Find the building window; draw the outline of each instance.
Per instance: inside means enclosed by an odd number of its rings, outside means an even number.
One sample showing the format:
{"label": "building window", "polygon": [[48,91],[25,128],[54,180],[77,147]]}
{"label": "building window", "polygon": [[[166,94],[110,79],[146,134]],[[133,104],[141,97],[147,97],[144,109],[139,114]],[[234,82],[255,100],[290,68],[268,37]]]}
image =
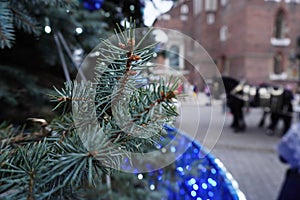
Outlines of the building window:
{"label": "building window", "polygon": [[300,0],[285,0],[286,3],[300,3]]}
{"label": "building window", "polygon": [[171,19],[171,15],[167,14],[163,14],[161,17],[162,20],[170,20]]}
{"label": "building window", "polygon": [[275,22],[275,27],[274,34],[275,38],[285,38],[286,29],[285,20],[286,17],[284,12],[283,10],[279,10],[276,15]]}
{"label": "building window", "polygon": [[283,57],[282,53],[278,52],[280,53],[277,53],[274,57],[274,74],[281,74],[283,71]]}
{"label": "building window", "polygon": [[195,16],[201,13],[202,9],[202,0],[194,0],[193,3],[193,8],[194,16]]}
{"label": "building window", "polygon": [[188,20],[188,16],[186,15],[181,15],[180,18],[181,21],[187,21]]}
{"label": "building window", "polygon": [[205,10],[208,12],[212,12],[217,10],[217,2],[219,1],[215,0],[205,0]]}
{"label": "building window", "polygon": [[[287,3],[300,3],[300,0],[284,0],[286,4]],[[280,2],[283,0],[263,0],[266,2]]]}
{"label": "building window", "polygon": [[180,10],[181,14],[188,14],[189,10],[189,7],[185,4],[181,6]]}
{"label": "building window", "polygon": [[228,0],[220,0],[220,5],[224,7],[228,4]]}
{"label": "building window", "polygon": [[169,63],[170,67],[174,68],[175,69],[179,69],[179,47],[176,45],[172,45],[174,46],[171,46],[169,50],[169,54],[168,59],[169,57]]}
{"label": "building window", "polygon": [[226,41],[228,37],[228,27],[226,26],[222,26],[220,30],[220,36],[219,34],[220,38],[220,41]]}
{"label": "building window", "polygon": [[288,29],[286,23],[286,14],[283,9],[281,9],[277,11],[274,22],[274,31],[273,36],[270,41],[273,46],[281,46],[283,47],[288,46],[292,43],[291,42],[290,38],[287,37]]}
{"label": "building window", "polygon": [[281,0],[266,0],[264,1],[271,2],[281,2]]}
{"label": "building window", "polygon": [[215,21],[215,14],[213,13],[208,13],[206,17],[207,24],[210,25],[214,23]]}

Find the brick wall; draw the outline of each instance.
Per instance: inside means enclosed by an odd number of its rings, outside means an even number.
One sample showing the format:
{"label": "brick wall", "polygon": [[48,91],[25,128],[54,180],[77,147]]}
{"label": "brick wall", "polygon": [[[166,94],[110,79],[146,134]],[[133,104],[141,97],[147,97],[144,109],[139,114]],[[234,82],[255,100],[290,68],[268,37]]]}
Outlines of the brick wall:
{"label": "brick wall", "polygon": [[[280,3],[261,0],[228,0],[228,4],[223,8],[219,3],[217,11],[212,13],[216,16],[214,24],[207,24],[207,12],[203,9],[199,15],[193,16],[193,1],[188,1],[184,2],[189,6],[188,22],[180,20],[180,4],[168,13],[172,18],[169,20],[158,19],[155,26],[175,29],[179,30],[197,40],[204,47],[219,66],[220,70],[228,75],[238,78],[245,78],[253,83],[259,83],[264,81],[271,82],[269,78],[274,72],[274,56],[278,53],[283,54],[283,72],[287,72],[293,68],[298,68],[298,62],[291,62],[291,58],[296,54],[296,40],[300,33],[300,4],[290,3],[285,3],[284,0]],[[286,36],[291,41],[290,45],[283,47],[273,46],[270,41],[274,34],[275,16],[279,9],[284,10],[287,29]],[[220,41],[220,28],[227,25],[228,31],[228,37],[226,41]],[[189,79],[192,83],[198,77],[194,75],[190,75]],[[187,49],[192,49],[191,44],[187,44]],[[193,69],[189,65],[188,70]],[[292,80],[285,80],[290,82]]]}

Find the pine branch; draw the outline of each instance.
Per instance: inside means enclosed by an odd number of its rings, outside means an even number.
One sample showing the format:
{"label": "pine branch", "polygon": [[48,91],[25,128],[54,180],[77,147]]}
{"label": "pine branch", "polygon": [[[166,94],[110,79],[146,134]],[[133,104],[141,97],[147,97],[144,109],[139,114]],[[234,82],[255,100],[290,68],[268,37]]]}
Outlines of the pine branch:
{"label": "pine branch", "polygon": [[75,7],[79,5],[79,1],[77,0],[43,0],[42,2],[46,4],[47,5],[53,6],[56,7],[63,7],[68,8]]}
{"label": "pine branch", "polygon": [[41,4],[57,7],[64,7],[69,6],[73,7],[78,5],[80,3],[76,0],[17,0],[20,1],[24,4],[37,5],[43,5]]}
{"label": "pine branch", "polygon": [[[177,115],[171,100],[175,97],[176,81],[169,80],[172,84],[162,79],[156,83],[145,82],[141,84],[140,80],[144,80],[149,75],[144,72],[149,68],[147,64],[151,59],[155,45],[148,44],[152,41],[142,36],[143,43],[137,43],[141,48],[137,48],[135,43],[141,39],[135,36],[134,26],[130,26],[128,30],[111,40],[103,40],[103,45],[99,50],[101,54],[95,80],[80,82],[67,82],[64,89],[55,89],[55,93],[50,97],[57,103],[57,107],[64,106],[70,108],[63,116],[54,120],[50,125],[39,119],[30,119],[36,122],[42,122],[43,128],[36,132],[26,133],[21,130],[15,133],[10,133],[3,125],[4,136],[1,140],[0,161],[0,198],[13,199],[69,199],[81,199],[95,193],[104,197],[114,197],[126,193],[125,198],[136,198],[140,193],[147,191],[146,186],[138,186],[131,192],[119,190],[113,187],[111,192],[106,186],[104,177],[122,169],[128,162],[132,164],[136,162],[135,152],[141,154],[155,150],[159,150],[157,144],[167,143],[168,138],[163,125],[172,122],[172,117]],[[130,181],[130,177],[125,179]]]}
{"label": "pine branch", "polygon": [[35,199],[38,195],[40,185],[38,183],[42,181],[38,175],[39,174],[47,173],[47,155],[48,147],[46,141],[44,141],[37,143],[28,144],[22,147],[17,147],[14,151],[10,151],[1,155],[1,158],[5,158],[1,164],[0,171],[1,179],[0,192],[1,196],[5,192],[5,199],[18,199],[23,197],[21,196],[26,196],[30,199]]}
{"label": "pine branch", "polygon": [[41,32],[41,28],[38,22],[35,17],[31,16],[25,7],[25,6],[19,3],[14,5],[12,3],[11,8],[11,10],[13,14],[14,23],[18,29],[22,29],[26,32],[30,34],[34,34],[36,36],[40,34]]}
{"label": "pine branch", "polygon": [[15,39],[13,22],[12,17],[13,16],[11,11],[9,7],[9,2],[7,1],[0,1],[0,48],[4,48],[6,47],[11,48],[12,46],[12,44]]}
{"label": "pine branch", "polygon": [[[18,29],[24,30],[26,33],[33,34],[36,36],[41,34],[41,27],[40,23],[41,11],[47,13],[48,10],[62,8],[67,9],[71,9],[76,8],[80,3],[76,0],[24,0],[21,1],[17,0],[12,0],[8,1],[4,0],[0,2],[0,48],[4,48],[6,47],[11,48],[15,39],[15,27]],[[39,12],[35,14],[36,10],[38,8]]]}

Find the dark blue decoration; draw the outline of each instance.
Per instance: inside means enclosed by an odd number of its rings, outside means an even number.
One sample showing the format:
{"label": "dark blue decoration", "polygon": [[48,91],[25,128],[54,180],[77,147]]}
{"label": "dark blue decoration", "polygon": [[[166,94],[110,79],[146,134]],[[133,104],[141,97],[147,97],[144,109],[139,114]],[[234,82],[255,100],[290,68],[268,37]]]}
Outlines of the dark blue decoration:
{"label": "dark blue decoration", "polygon": [[171,178],[164,179],[164,174],[170,173],[170,170],[162,169],[147,173],[144,173],[143,177],[148,181],[150,189],[154,190],[165,191],[167,197],[162,199],[175,200],[208,200],[206,199],[215,200],[241,200],[246,199],[243,193],[239,190],[237,182],[233,179],[232,175],[228,172],[220,160],[216,158],[205,150],[201,145],[185,135],[181,133],[176,129],[167,125],[163,128],[168,132],[169,137],[176,140],[176,146],[172,146],[167,150],[174,153],[183,149],[187,149],[182,155],[174,164],[174,171],[172,173]]}
{"label": "dark blue decoration", "polygon": [[105,0],[82,0],[82,1],[84,8],[90,11],[100,10],[99,9],[101,8],[104,1]]}

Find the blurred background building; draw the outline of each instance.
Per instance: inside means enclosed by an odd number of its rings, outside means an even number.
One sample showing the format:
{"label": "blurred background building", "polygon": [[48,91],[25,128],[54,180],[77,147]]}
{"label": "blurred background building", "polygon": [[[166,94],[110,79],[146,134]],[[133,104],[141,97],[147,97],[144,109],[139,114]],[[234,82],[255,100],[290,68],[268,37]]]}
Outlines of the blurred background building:
{"label": "blurred background building", "polygon": [[[219,71],[224,75],[228,75],[240,79],[245,79],[253,84],[258,84],[264,82],[297,86],[299,81],[299,52],[298,48],[300,32],[300,0],[241,0],[237,1],[229,0],[182,0],[177,2],[173,9],[159,17],[154,24],[155,27],[161,27],[165,28],[176,29],[191,37],[202,45],[212,58],[218,67]],[[174,44],[170,46],[170,50],[184,51],[185,57],[190,59],[199,60],[199,56],[193,54],[195,45],[192,43],[184,43],[174,39]],[[194,67],[190,65],[182,59],[180,67],[181,68],[189,71],[188,79],[191,83],[203,88],[203,82],[197,73],[193,73],[194,69],[203,66],[203,61]],[[167,57],[165,62],[169,62]]]}

